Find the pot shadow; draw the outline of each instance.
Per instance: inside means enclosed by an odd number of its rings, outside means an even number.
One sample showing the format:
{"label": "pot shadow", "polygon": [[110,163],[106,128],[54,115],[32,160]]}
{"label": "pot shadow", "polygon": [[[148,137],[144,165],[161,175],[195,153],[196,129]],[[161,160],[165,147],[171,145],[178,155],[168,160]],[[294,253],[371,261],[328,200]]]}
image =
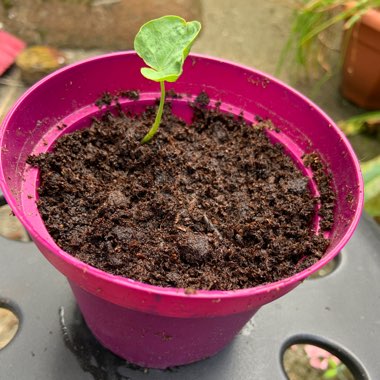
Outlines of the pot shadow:
{"label": "pot shadow", "polygon": [[62,305],[59,309],[59,321],[62,337],[65,345],[75,356],[82,370],[91,374],[95,380],[132,380],[129,376],[125,375],[126,370],[132,370],[146,372],[149,370],[127,362],[114,354],[100,344],[91,332],[86,323],[78,307],[76,305],[67,317],[65,308]]}

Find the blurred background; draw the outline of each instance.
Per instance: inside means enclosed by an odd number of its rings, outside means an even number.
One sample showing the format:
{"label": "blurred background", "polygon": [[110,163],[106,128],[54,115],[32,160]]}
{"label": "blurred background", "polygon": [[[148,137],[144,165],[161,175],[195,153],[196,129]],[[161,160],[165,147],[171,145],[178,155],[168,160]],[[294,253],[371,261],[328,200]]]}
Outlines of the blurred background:
{"label": "blurred background", "polygon": [[[134,36],[143,22],[167,14],[177,14],[188,20],[202,20],[203,29],[191,51],[224,58],[250,66],[275,76],[288,83],[312,99],[336,121],[350,139],[361,161],[366,187],[366,211],[376,219],[380,220],[380,16],[380,0],[348,1],[336,0],[159,0],[0,0],[0,120],[16,99],[33,83],[51,71],[80,59],[111,51],[132,49]],[[343,364],[330,354],[309,346],[298,346],[290,348],[285,355],[285,365],[290,379],[352,379]],[[28,236],[14,217],[9,217],[9,209],[4,204],[0,209],[0,234],[13,239],[28,241]],[[2,334],[0,329],[0,350]]]}
{"label": "blurred background", "polygon": [[[233,60],[276,76],[298,89],[313,100],[337,121],[345,120],[352,116],[365,113],[362,107],[375,110],[380,108],[380,55],[379,26],[376,27],[376,15],[368,20],[366,12],[376,12],[379,24],[379,15],[374,9],[380,6],[380,0],[360,0],[348,11],[343,0],[176,0],[168,1],[162,0],[0,0],[0,28],[19,38],[29,47],[39,45],[25,57],[20,57],[18,65],[22,70],[21,74],[14,67],[0,77],[1,116],[25,88],[21,85],[32,83],[42,74],[63,64],[107,51],[124,50],[133,48],[133,39],[140,26],[147,20],[167,14],[177,14],[188,20],[197,19],[203,21],[203,31],[193,46],[193,51]],[[361,160],[368,160],[380,154],[380,147],[376,138],[378,122],[372,118],[370,131],[363,124],[354,131],[348,129],[348,133]],[[364,100],[351,95],[358,91],[357,85],[346,85],[345,96],[341,95],[342,77],[352,76],[352,69],[357,73],[359,83],[368,82],[369,90],[362,89]],[[372,64],[371,68],[359,62],[359,69],[352,67],[359,56]],[[349,39],[355,40],[355,46],[349,46],[355,52],[346,54]],[[356,49],[361,45],[367,47],[372,44],[373,51]],[[3,49],[0,59],[4,59],[5,40],[0,38]],[[364,37],[372,38],[372,42],[363,41]],[[59,51],[46,51],[46,46]],[[345,55],[350,56],[350,61],[345,63]],[[363,78],[363,72],[369,73]]]}

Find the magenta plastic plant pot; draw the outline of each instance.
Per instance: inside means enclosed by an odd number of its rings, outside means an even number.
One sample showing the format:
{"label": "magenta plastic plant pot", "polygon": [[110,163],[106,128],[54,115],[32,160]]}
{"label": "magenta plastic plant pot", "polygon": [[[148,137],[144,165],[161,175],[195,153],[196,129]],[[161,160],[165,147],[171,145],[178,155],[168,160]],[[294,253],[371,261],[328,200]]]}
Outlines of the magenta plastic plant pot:
{"label": "magenta plastic plant pot", "polygon": [[345,137],[328,117],[310,101],[294,90],[269,76],[249,68],[222,60],[192,54],[186,61],[183,74],[178,81],[167,86],[184,97],[173,99],[173,112],[189,122],[192,112],[187,102],[204,90],[210,96],[212,108],[218,100],[222,102],[221,109],[238,115],[242,110],[247,121],[255,122],[255,115],[271,119],[280,130],[267,132],[273,141],[282,143],[286,150],[311,179],[310,170],[302,165],[302,154],[317,151],[332,173],[332,181],[337,197],[334,228],[330,233],[331,243],[324,257],[311,267],[291,277],[278,282],[236,291],[198,291],[194,294],[186,294],[185,289],[163,288],[149,285],[103,272],[76,259],[58,247],[48,233],[36,207],[38,170],[26,164],[27,156],[51,150],[55,140],[63,134],[89,125],[91,118],[102,112],[93,103],[106,91],[116,93],[120,90],[137,90],[141,93],[138,101],[122,99],[122,107],[137,113],[159,98],[159,85],[146,79],[139,73],[144,62],[133,52],[121,52],[93,58],[62,69],[43,79],[26,92],[7,115],[1,127],[0,184],[6,199],[41,251],[52,264],[68,278],[80,308],[89,327],[103,345],[127,360],[142,366],[161,368],[189,363],[211,356],[228,344],[260,307],[284,295],[333,258],[349,240],[360,218],[363,200],[363,187],[358,161]]}

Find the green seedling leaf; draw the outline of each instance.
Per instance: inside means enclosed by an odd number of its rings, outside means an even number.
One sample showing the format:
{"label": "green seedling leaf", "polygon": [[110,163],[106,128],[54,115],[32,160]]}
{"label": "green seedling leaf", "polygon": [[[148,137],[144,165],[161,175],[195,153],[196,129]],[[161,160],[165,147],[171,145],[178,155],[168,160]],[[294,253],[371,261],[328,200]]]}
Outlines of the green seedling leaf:
{"label": "green seedling leaf", "polygon": [[146,136],[142,139],[141,143],[146,143],[150,141],[157,131],[162,117],[165,98],[165,89],[164,82],[175,82],[182,73],[184,62],[190,51],[190,49],[201,28],[201,24],[197,21],[187,22],[179,16],[165,16],[160,18],[149,21],[141,27],[134,40],[134,47],[137,53],[149,67],[145,67],[141,69],[141,74],[146,78],[160,83],[161,95],[158,111],[153,125]]}
{"label": "green seedling leaf", "polygon": [[142,75],[148,79],[159,82],[164,81],[171,82],[175,82],[182,73],[183,64],[195,39],[199,33],[202,25],[197,21],[187,22],[179,16],[165,16],[160,18],[150,21],[143,25],[134,40],[134,47],[137,53],[150,68],[145,68],[141,69]]}

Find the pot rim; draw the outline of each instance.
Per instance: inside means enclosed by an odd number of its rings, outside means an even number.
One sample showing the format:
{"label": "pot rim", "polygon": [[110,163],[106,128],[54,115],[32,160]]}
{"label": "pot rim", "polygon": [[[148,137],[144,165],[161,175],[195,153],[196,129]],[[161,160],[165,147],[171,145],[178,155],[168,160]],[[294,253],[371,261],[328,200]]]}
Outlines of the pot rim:
{"label": "pot rim", "polygon": [[[183,288],[162,287],[148,284],[119,276],[113,275],[82,262],[69,254],[56,245],[55,246],[44,240],[31,224],[26,216],[18,209],[16,201],[6,183],[5,175],[2,169],[2,157],[0,153],[0,186],[8,203],[16,215],[27,229],[34,232],[34,240],[54,255],[65,261],[69,266],[73,266],[84,273],[90,274],[102,281],[111,282],[118,286],[155,295],[177,297],[181,298],[185,297],[210,300],[234,298],[243,298],[254,295],[266,294],[273,291],[277,292],[287,286],[301,282],[307,277],[321,268],[338,254],[351,237],[360,219],[364,202],[363,181],[359,164],[355,154],[347,138],[328,115],[302,94],[281,81],[266,73],[232,61],[207,55],[190,53],[189,57],[204,59],[235,66],[242,69],[256,73],[279,85],[299,97],[324,117],[329,123],[345,144],[358,177],[357,189],[358,199],[356,210],[347,230],[332,251],[322,257],[319,261],[308,268],[290,277],[271,283],[259,285],[255,287],[235,290],[198,290],[193,294],[186,294]],[[62,68],[50,74],[35,84],[22,95],[12,107],[2,122],[0,141],[0,146],[2,146],[4,136],[2,132],[21,103],[38,87],[43,83],[60,74],[75,67],[99,60],[103,60],[112,57],[124,55],[136,55],[135,51],[129,51],[109,53],[82,60]]]}

